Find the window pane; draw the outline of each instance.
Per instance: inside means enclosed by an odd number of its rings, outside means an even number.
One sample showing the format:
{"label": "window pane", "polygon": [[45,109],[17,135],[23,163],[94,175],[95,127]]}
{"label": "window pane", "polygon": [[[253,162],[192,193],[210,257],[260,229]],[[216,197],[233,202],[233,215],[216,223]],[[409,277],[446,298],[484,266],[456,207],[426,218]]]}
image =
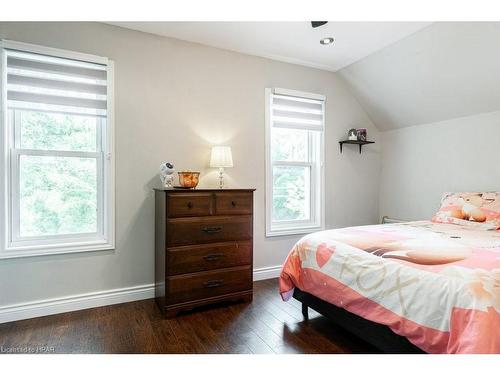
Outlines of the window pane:
{"label": "window pane", "polygon": [[26,149],[54,150],[63,151],[80,151],[95,152],[97,149],[97,118],[89,116],[83,116],[32,111],[28,111],[18,110],[19,129],[20,141],[20,147]]}
{"label": "window pane", "polygon": [[298,166],[275,166],[273,169],[273,202],[272,221],[306,220],[310,220],[310,168]]}
{"label": "window pane", "polygon": [[86,233],[92,233],[97,231],[97,160],[93,158],[82,158],[22,155],[20,159],[20,237],[32,236]]}
{"label": "window pane", "polygon": [[309,130],[303,130],[279,128],[272,128],[271,154],[272,160],[277,161],[297,161],[308,162],[308,138]]}

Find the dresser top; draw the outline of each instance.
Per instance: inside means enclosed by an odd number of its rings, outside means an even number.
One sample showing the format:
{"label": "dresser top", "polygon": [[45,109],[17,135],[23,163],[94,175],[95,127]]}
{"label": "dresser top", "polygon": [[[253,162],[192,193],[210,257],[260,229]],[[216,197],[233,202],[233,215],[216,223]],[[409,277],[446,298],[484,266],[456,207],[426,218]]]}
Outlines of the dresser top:
{"label": "dresser top", "polygon": [[226,192],[224,191],[231,192],[245,192],[254,191],[257,189],[253,188],[222,188],[224,189],[216,188],[197,188],[193,189],[173,188],[154,188],[153,190],[159,191],[178,192]]}

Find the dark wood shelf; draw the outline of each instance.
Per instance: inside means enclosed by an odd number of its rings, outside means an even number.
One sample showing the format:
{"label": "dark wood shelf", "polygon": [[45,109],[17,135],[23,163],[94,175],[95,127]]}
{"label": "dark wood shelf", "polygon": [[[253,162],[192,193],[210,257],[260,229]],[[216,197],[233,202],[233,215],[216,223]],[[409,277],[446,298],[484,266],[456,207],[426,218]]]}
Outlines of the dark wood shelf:
{"label": "dark wood shelf", "polygon": [[372,141],[368,141],[352,140],[346,140],[342,141],[339,141],[340,148],[340,152],[342,153],[344,144],[352,144],[359,145],[359,153],[361,153],[362,147],[364,145],[370,144],[374,144],[376,142]]}

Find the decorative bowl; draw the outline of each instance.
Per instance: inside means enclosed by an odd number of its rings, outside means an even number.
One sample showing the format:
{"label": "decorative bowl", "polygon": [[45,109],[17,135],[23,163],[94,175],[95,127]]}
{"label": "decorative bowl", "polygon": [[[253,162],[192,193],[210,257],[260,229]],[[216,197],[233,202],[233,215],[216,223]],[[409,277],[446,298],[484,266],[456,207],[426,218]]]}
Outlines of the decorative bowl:
{"label": "decorative bowl", "polygon": [[190,188],[194,188],[198,185],[200,172],[182,171],[184,172],[178,172],[179,178],[179,183],[181,187]]}

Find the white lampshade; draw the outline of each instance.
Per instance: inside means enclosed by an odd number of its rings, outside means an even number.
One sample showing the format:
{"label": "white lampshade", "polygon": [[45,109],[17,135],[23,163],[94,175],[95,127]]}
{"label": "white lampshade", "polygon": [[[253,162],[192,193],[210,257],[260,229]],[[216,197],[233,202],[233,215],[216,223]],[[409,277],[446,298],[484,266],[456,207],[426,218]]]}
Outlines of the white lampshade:
{"label": "white lampshade", "polygon": [[229,146],[213,146],[211,152],[210,167],[217,168],[222,168],[233,167],[233,163],[231,149]]}

